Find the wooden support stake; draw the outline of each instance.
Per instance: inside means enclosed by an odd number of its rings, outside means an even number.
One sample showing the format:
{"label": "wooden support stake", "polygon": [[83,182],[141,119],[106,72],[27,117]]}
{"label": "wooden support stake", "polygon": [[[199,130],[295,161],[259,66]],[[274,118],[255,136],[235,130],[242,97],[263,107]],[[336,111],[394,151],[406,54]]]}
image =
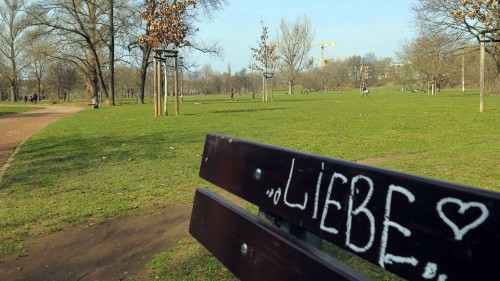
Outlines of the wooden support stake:
{"label": "wooden support stake", "polygon": [[179,100],[178,75],[178,59],[176,55],[174,58],[174,87],[175,103],[175,107],[176,115],[177,117],[180,113],[179,112]]}
{"label": "wooden support stake", "polygon": [[153,52],[153,74],[154,72],[153,79],[153,98],[155,117],[158,117],[157,104],[157,94],[158,96],[157,89],[157,84],[158,84],[156,72],[157,72],[157,59],[156,57],[157,53],[154,49]]}
{"label": "wooden support stake", "polygon": [[485,87],[484,83],[485,77],[484,78],[485,66],[485,34],[481,34],[480,45],[480,108],[479,112],[484,112],[485,99],[484,94]]}
{"label": "wooden support stake", "polygon": [[166,58],[164,65],[164,108],[163,108],[165,117],[166,116],[168,116],[168,62]]}
{"label": "wooden support stake", "polygon": [[157,117],[161,116],[161,62],[158,58],[157,61],[157,72],[156,72],[158,84],[157,82],[157,90],[156,103],[156,107]]}

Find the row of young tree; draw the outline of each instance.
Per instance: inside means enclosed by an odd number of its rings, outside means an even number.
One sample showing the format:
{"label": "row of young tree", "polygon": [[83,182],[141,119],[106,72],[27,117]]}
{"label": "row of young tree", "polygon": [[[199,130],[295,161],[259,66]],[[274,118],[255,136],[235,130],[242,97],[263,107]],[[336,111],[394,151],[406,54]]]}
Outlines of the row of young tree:
{"label": "row of young tree", "polygon": [[[465,1],[455,0],[417,0],[412,7],[414,16],[412,20],[417,36],[411,40],[404,42],[397,54],[398,63],[391,63],[391,59],[377,59],[373,54],[369,54],[364,57],[353,56],[343,61],[331,63],[322,68],[315,69],[302,76],[307,79],[301,83],[316,90],[338,87],[351,84],[358,87],[363,84],[376,85],[391,81],[397,81],[403,88],[426,88],[430,83],[438,87],[448,85],[452,87],[462,84],[462,89],[467,85],[476,86],[480,84],[479,76],[484,75],[487,89],[494,95],[500,95],[500,2],[493,0],[469,0]],[[489,55],[483,65],[485,72],[480,73],[480,42],[485,44],[485,52]]]}
{"label": "row of young tree", "polygon": [[[298,73],[294,83],[301,86],[300,93],[340,91],[351,88],[357,88],[364,84],[369,87],[388,85],[398,86],[403,90],[425,91],[430,87],[429,83],[432,81],[441,87],[460,87],[464,81],[464,87],[478,87],[479,77],[478,51],[470,51],[452,55],[438,51],[436,56],[428,56],[433,50],[418,47],[419,39],[403,44],[399,56],[404,63],[396,63],[390,58],[378,59],[374,53],[369,53],[363,56],[352,56],[341,60],[331,61],[324,66],[310,67]],[[245,68],[233,73],[229,64],[227,71],[221,73],[212,69],[210,65],[206,65],[199,70],[184,75],[183,88],[190,94],[230,94],[232,88],[237,94],[250,93],[254,95],[263,92],[262,72],[249,68]],[[273,90],[289,91],[289,85],[286,79],[286,73],[280,73],[278,68],[272,78],[268,81]],[[495,79],[495,61],[490,57],[487,61],[487,79],[491,90]],[[473,50],[478,48],[474,46],[468,47]]]}
{"label": "row of young tree", "polygon": [[[167,34],[178,35],[180,39],[176,47],[218,54],[222,50],[212,42],[201,42],[197,40],[195,22],[201,17],[209,17],[213,12],[223,8],[226,2],[222,0],[161,1],[173,8],[177,2],[187,3],[187,10],[180,18],[184,25],[171,21],[153,22],[153,15],[159,15],[160,0],[135,1],[117,0],[54,0],[48,1],[0,0],[0,91],[2,99],[19,100],[21,88],[24,94],[37,93],[41,98],[51,93],[60,98],[64,98],[83,88],[87,97],[99,95],[114,105],[116,91],[122,96],[134,96],[143,103],[147,87],[152,83],[146,80],[154,44],[146,39],[139,45],[140,37]],[[267,81],[275,89],[284,89],[292,95],[296,84],[301,84],[306,91],[321,91],[340,90],[347,87],[358,87],[364,83],[371,87],[389,82],[397,83],[403,88],[423,89],[431,81],[442,86],[456,86],[464,81],[471,86],[476,86],[479,74],[478,53],[479,40],[487,40],[486,49],[488,55],[486,76],[491,92],[497,93],[500,82],[500,48],[498,44],[500,17],[498,1],[418,0],[414,6],[414,24],[418,34],[415,38],[403,43],[397,55],[397,62],[387,58],[378,58],[372,53],[361,56],[352,56],[343,60],[332,61],[321,67],[313,67],[312,60],[307,56],[313,36],[312,28],[307,17],[299,18],[292,22],[282,19],[276,38],[269,39],[267,27],[262,23],[263,31],[257,46],[251,49],[254,59],[251,67],[232,73],[230,66],[224,74],[214,71],[207,65],[196,71],[189,62],[189,57],[185,55],[182,93],[230,93],[232,89],[238,93],[247,92],[256,93],[267,87]],[[170,39],[160,38],[158,44],[170,44]],[[168,33],[156,32],[162,29]]]}

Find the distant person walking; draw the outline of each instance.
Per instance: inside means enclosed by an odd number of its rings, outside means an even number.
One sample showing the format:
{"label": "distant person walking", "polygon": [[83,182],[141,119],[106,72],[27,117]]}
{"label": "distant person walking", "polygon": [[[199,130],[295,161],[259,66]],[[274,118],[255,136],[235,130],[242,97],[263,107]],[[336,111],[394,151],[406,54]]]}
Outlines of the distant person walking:
{"label": "distant person walking", "polygon": [[362,92],[362,96],[363,98],[366,94],[367,97],[370,97],[368,95],[369,91],[366,86],[363,86]]}
{"label": "distant person walking", "polygon": [[24,105],[27,105],[28,99],[28,98],[25,94],[23,98],[24,102]]}

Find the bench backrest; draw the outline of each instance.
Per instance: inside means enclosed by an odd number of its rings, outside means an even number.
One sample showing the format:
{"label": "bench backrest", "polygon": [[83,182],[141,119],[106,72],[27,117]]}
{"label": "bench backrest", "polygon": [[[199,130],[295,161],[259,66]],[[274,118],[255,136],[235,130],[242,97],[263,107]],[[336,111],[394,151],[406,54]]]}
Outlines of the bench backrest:
{"label": "bench backrest", "polygon": [[[261,144],[221,135],[208,134],[206,140],[200,171],[200,177],[258,206],[266,212],[305,229],[385,269],[410,280],[490,280],[500,278],[497,266],[500,259],[500,195],[496,193],[387,170]],[[205,189],[197,189],[189,232],[240,278],[246,280],[274,280],[286,278],[299,279],[359,280],[365,278],[295,238],[274,228]]]}

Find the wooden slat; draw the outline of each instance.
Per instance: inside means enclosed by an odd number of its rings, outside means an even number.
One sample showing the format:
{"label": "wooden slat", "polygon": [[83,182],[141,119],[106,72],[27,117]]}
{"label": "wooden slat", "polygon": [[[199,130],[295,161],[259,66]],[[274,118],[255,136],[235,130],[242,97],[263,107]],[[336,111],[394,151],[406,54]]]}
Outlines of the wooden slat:
{"label": "wooden slat", "polygon": [[256,143],[222,135],[208,134],[200,170],[201,177],[262,208],[268,212],[297,225],[386,269],[411,280],[484,280],[499,279],[497,265],[500,258],[500,194],[492,192],[382,169]]}
{"label": "wooden slat", "polygon": [[[206,189],[200,188],[196,191],[189,231],[192,235],[241,280],[368,280],[367,278],[301,241],[262,222],[258,221],[256,217],[246,211],[223,199],[214,193]],[[248,246],[248,254],[242,254],[241,250],[243,243]]]}

